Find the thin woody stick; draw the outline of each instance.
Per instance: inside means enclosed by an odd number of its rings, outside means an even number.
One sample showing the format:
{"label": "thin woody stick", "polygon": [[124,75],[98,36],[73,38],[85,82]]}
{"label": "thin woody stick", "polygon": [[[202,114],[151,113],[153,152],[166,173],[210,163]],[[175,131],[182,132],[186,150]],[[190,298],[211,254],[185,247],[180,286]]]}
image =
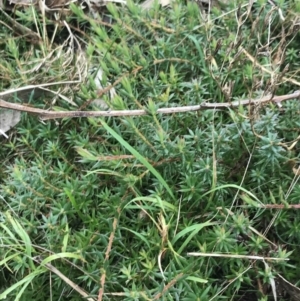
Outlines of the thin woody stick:
{"label": "thin woody stick", "polygon": [[[1,99],[0,100],[0,107],[19,111],[26,112],[37,115],[43,120],[63,118],[91,117],[105,117],[128,116],[136,116],[147,115],[150,113],[146,110],[141,109],[137,110],[130,110],[86,111],[50,111],[42,109],[30,107],[19,104],[7,102]],[[273,102],[278,103],[286,100],[298,98],[300,97],[300,90],[290,94],[279,96],[274,96],[270,95],[266,96],[256,99],[249,99],[239,100],[231,102],[219,103],[210,103],[204,102],[198,105],[178,107],[164,108],[157,109],[156,114],[168,114],[188,112],[203,110],[219,109],[234,108],[241,106],[262,104],[263,103]]]}
{"label": "thin woody stick", "polygon": [[[72,281],[51,264],[47,263],[48,264],[44,264],[44,268],[45,267],[49,270],[57,275],[64,281],[69,285],[82,296],[87,300],[90,301],[96,301],[96,299],[88,296],[90,295],[86,292],[75,283]],[[37,260],[38,262],[40,261],[38,260]]]}

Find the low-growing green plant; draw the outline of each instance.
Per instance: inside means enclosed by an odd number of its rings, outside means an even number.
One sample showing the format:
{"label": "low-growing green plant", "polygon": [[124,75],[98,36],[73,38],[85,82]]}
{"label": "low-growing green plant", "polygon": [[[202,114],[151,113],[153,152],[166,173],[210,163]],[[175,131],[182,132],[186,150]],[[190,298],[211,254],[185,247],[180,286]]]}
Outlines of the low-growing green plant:
{"label": "low-growing green plant", "polygon": [[[251,7],[246,0],[204,8],[193,2],[174,1],[169,7],[162,7],[156,2],[147,10],[129,0],[125,6],[109,3],[106,7],[111,23],[93,17],[73,3],[62,28],[49,16],[30,8],[24,9],[17,14],[17,21],[41,37],[39,43],[31,45],[25,37],[14,37],[8,25],[0,28],[0,36],[8,42],[0,45],[0,58],[1,90],[32,85],[37,88],[25,99],[21,92],[6,100],[40,108],[58,110],[93,110],[97,107],[91,100],[98,98],[105,102],[108,111],[145,109],[148,115],[99,118],[66,118],[54,121],[40,121],[36,116],[23,113],[21,122],[9,132],[9,138],[1,137],[0,160],[0,243],[0,299],[13,300],[202,300],[288,300],[290,292],[277,281],[278,274],[297,286],[299,271],[298,199],[299,194],[298,179],[299,99],[265,103],[220,109],[217,104],[246,99],[253,100],[268,95],[282,95],[294,92],[299,84],[297,56],[299,5],[290,1],[273,6],[267,1],[256,1]],[[201,105],[203,110],[174,114],[157,114],[157,109]],[[217,105],[211,109],[204,109],[209,102]],[[74,24],[74,20],[85,29],[80,31]],[[48,91],[38,95],[46,83]]]}

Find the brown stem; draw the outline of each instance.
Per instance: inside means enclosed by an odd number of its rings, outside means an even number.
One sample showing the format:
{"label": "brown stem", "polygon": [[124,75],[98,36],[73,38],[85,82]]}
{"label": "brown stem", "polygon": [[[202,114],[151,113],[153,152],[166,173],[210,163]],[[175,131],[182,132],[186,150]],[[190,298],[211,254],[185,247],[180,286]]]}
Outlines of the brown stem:
{"label": "brown stem", "polygon": [[[19,104],[7,102],[1,99],[0,100],[0,107],[19,111],[26,112],[37,115],[43,120],[63,118],[90,117],[105,117],[128,116],[136,116],[147,115],[149,114],[147,110],[140,109],[138,110],[130,110],[86,111],[50,111],[26,106]],[[295,93],[279,96],[273,96],[269,95],[256,99],[251,99],[237,100],[232,102],[218,103],[210,103],[204,102],[198,105],[178,107],[165,108],[161,108],[156,111],[157,114],[169,114],[180,113],[203,110],[222,109],[231,108],[235,108],[239,106],[254,105],[265,103],[272,102],[278,103],[286,100],[298,98],[300,97],[300,91],[293,92]]]}

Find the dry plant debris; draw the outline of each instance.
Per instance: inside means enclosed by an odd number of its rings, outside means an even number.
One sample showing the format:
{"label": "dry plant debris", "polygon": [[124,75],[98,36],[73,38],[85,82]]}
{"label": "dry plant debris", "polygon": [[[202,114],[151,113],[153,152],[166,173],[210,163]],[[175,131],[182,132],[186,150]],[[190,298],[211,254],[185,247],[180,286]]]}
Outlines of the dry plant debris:
{"label": "dry plant debris", "polygon": [[[9,37],[1,49],[4,59],[0,60],[1,87],[0,108],[15,111],[4,111],[0,117],[1,143],[0,190],[1,206],[6,213],[1,216],[0,231],[4,241],[2,254],[7,286],[0,291],[0,299],[10,295],[16,298],[23,293],[29,301],[41,284],[53,298],[78,298],[77,294],[89,300],[102,300],[112,298],[123,300],[162,300],[166,298],[185,300],[212,300],[250,298],[264,300],[271,296],[277,301],[281,292],[299,301],[299,290],[295,284],[300,263],[297,254],[300,242],[298,224],[299,194],[299,111],[299,6],[292,2],[280,5],[273,1],[203,1],[182,3],[178,1],[145,2],[140,4],[120,1],[116,3],[51,1],[41,2],[11,1],[8,6],[0,2],[2,34]],[[11,121],[8,112],[17,116]]]}

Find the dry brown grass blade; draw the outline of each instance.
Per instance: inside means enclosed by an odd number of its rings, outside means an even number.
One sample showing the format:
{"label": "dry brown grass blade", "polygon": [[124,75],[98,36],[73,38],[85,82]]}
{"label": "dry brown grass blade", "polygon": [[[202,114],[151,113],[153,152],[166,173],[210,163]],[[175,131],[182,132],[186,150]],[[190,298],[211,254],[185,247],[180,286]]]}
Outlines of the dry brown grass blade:
{"label": "dry brown grass blade", "polygon": [[284,258],[268,257],[251,255],[247,255],[231,254],[210,253],[197,252],[191,252],[186,254],[189,256],[193,256],[198,257],[202,256],[203,257],[210,257],[235,258],[244,259],[255,260],[259,260],[266,261],[264,260],[271,261],[285,261],[289,260],[288,258]]}
{"label": "dry brown grass blade", "polygon": [[184,276],[184,273],[181,273],[179,274],[171,281],[166,285],[165,286],[162,292],[158,293],[152,300],[152,301],[159,300],[169,289],[175,285],[180,278]]}
{"label": "dry brown grass blade", "polygon": [[[70,286],[88,301],[97,301],[93,298],[88,296],[90,295],[85,292],[85,291],[72,281],[51,264],[48,263],[44,265],[48,270],[52,272],[58,276],[66,283]],[[39,262],[40,262],[40,260],[36,260]]]}
{"label": "dry brown grass blade", "polygon": [[[239,50],[241,50],[254,65],[259,67],[261,70],[271,75],[275,75],[275,72],[270,70],[258,63],[258,61],[248,52],[242,47],[240,46]],[[285,77],[287,76],[282,76],[282,80],[289,82],[295,85],[300,86],[300,82],[295,80],[291,78]]]}
{"label": "dry brown grass blade", "polygon": [[284,290],[288,292],[290,296],[292,301],[300,301],[300,289],[285,279],[282,275],[278,274],[277,277],[277,278],[279,281],[280,287],[281,285],[284,289]]}

